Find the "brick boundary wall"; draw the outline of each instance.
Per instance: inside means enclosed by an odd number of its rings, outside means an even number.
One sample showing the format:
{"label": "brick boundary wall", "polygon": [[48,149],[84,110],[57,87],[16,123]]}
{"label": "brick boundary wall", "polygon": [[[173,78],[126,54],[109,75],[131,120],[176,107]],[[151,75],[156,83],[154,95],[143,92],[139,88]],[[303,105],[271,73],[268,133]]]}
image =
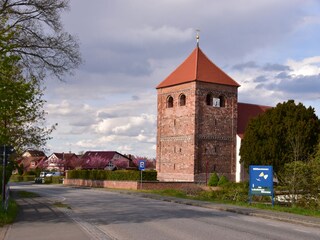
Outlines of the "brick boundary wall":
{"label": "brick boundary wall", "polygon": [[196,188],[203,189],[207,189],[209,188],[204,185],[196,184],[197,183],[191,182],[153,182],[145,181],[147,182],[142,182],[142,189],[140,181],[111,181],[94,180],[72,179],[66,179],[65,177],[63,184],[67,185],[89,187],[108,188],[117,189],[140,190],[138,189],[151,190],[174,189]]}

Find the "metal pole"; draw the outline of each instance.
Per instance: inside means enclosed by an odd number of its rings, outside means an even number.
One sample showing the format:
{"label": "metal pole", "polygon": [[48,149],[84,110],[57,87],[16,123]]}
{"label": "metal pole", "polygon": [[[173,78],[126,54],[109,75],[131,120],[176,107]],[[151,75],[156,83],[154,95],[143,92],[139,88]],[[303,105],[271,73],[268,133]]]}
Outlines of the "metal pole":
{"label": "metal pole", "polygon": [[140,186],[140,190],[142,190],[142,170],[140,170],[141,176]]}
{"label": "metal pole", "polygon": [[4,209],[5,207],[5,198],[6,194],[5,191],[6,193],[5,189],[6,191],[5,187],[6,171],[6,161],[5,156],[6,158],[5,154],[6,150],[5,152],[5,146],[4,144],[3,151],[3,170],[2,185],[2,205]]}

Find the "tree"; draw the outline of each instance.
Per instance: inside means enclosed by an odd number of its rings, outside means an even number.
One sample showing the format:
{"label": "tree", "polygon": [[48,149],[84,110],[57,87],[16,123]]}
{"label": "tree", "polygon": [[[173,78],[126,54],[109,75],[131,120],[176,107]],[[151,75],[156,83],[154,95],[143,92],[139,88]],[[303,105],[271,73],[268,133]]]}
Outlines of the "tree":
{"label": "tree", "polygon": [[320,205],[319,190],[320,178],[319,174],[320,168],[320,162],[316,158],[312,158],[309,162],[295,161],[290,163],[286,163],[282,171],[280,172],[279,177],[283,186],[285,186],[289,193],[289,201],[294,205],[298,205],[302,207],[306,207],[319,210]]}
{"label": "tree", "polygon": [[[50,73],[61,79],[64,74],[69,73],[81,63],[81,59],[79,51],[79,45],[77,41],[74,37],[63,30],[62,24],[60,18],[61,12],[69,9],[69,0],[0,0],[0,32],[2,37],[0,37],[0,54],[13,55],[18,56],[22,65],[30,75],[35,75],[39,81],[48,73]],[[6,44],[1,44],[2,41]]]}
{"label": "tree", "polygon": [[255,118],[250,121],[246,129],[243,141],[242,141],[240,149],[241,161],[247,167],[250,165],[273,165],[273,168],[276,174],[283,169],[284,165],[293,161],[299,161],[306,162],[313,153],[318,142],[320,129],[320,122],[315,113],[314,109],[311,107],[307,108],[300,103],[296,105],[292,99],[283,103],[279,103],[276,107],[269,110],[266,113]]}
{"label": "tree", "polygon": [[45,127],[44,122],[46,113],[43,110],[43,106],[45,102],[42,98],[42,90],[38,81],[33,77],[28,80],[22,76],[22,68],[18,65],[19,57],[13,56],[5,56],[0,54],[0,74],[1,78],[0,85],[0,144],[12,145],[19,154],[23,149],[31,147],[39,147],[45,145],[46,141],[50,139],[49,134],[54,130],[55,126],[49,128]]}

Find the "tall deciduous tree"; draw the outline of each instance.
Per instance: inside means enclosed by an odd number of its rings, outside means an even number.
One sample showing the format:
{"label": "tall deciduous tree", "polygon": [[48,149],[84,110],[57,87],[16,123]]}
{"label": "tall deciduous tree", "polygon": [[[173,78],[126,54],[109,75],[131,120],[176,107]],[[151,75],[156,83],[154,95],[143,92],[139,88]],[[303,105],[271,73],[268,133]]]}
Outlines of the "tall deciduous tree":
{"label": "tall deciduous tree", "polygon": [[13,145],[17,152],[28,147],[39,147],[44,145],[49,138],[49,135],[55,127],[46,128],[44,122],[46,114],[43,109],[43,106],[45,102],[42,98],[42,90],[38,81],[33,77],[28,80],[22,76],[22,72],[21,68],[18,64],[19,58],[14,56],[7,57],[0,54],[0,144]]}
{"label": "tall deciduous tree", "polygon": [[63,30],[60,18],[60,14],[69,8],[69,0],[0,0],[0,31],[1,35],[6,36],[11,35],[6,39],[1,39],[6,41],[5,45],[0,43],[0,53],[4,53],[12,55],[19,56],[23,68],[28,70],[28,74],[36,76],[38,80],[45,76],[45,74],[50,73],[61,79],[64,74],[69,73],[81,63],[78,41],[71,35]]}
{"label": "tall deciduous tree", "polygon": [[259,165],[273,165],[274,171],[277,173],[282,170],[283,166],[287,163],[294,161],[308,161],[310,155],[314,153],[319,138],[320,128],[320,122],[315,113],[314,109],[311,107],[307,108],[301,103],[297,104],[292,100],[283,103],[279,103],[276,107],[269,110],[264,114],[250,121],[245,132],[245,135],[240,147],[241,162],[247,167],[254,164]]}

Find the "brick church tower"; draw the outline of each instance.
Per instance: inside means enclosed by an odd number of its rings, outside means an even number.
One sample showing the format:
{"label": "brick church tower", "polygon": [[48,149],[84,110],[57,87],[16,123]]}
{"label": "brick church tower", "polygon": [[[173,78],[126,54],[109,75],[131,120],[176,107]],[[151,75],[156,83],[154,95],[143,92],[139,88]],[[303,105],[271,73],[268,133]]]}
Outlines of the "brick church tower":
{"label": "brick church tower", "polygon": [[216,172],[221,175],[225,175],[230,181],[235,181],[236,161],[237,108],[238,104],[237,97],[239,84],[236,82],[207,58],[198,45],[184,62],[163,81],[157,87],[158,100],[157,139],[157,164],[158,180],[163,181],[175,181],[206,182],[212,172]]}

